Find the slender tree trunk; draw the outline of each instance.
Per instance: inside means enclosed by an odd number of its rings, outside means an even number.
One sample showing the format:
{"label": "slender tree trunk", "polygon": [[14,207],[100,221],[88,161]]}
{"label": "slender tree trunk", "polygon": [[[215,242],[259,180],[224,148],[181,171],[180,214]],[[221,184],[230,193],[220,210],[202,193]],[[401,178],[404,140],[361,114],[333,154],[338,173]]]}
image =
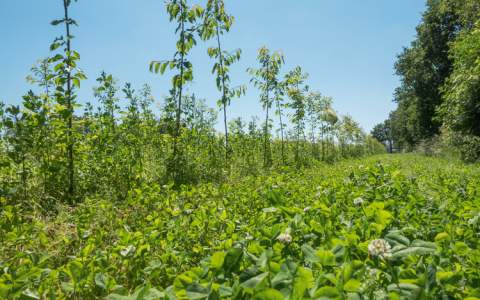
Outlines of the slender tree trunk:
{"label": "slender tree trunk", "polygon": [[22,152],[22,171],[21,178],[23,189],[23,197],[25,201],[27,198],[27,179],[25,162],[26,158],[25,159],[25,154],[26,153]]}
{"label": "slender tree trunk", "polygon": [[284,152],[284,131],[282,117],[282,111],[281,109],[280,102],[277,98],[276,100],[277,104],[277,108],[279,115],[280,126],[281,138],[281,151],[282,161],[284,165],[286,164]]}
{"label": "slender tree trunk", "polygon": [[269,112],[268,95],[268,91],[267,94],[267,98],[266,115],[264,133],[264,167],[267,167],[269,158],[267,156],[268,147],[267,145],[269,144],[268,137],[268,133],[269,129],[268,125],[269,119]]}
{"label": "slender tree trunk", "polygon": [[[71,71],[70,66],[68,66],[67,77],[67,108],[69,112],[67,120],[67,149],[68,171],[68,193],[69,201],[73,203],[74,194],[75,190],[74,173],[74,142],[72,129],[73,127],[73,116],[72,93],[72,84]],[[67,60],[70,65],[71,53],[71,44],[70,25],[70,21],[68,13],[68,1],[64,0],[64,10],[66,31],[67,51]]]}
{"label": "slender tree trunk", "polygon": [[44,70],[45,77],[43,78],[45,86],[45,98],[43,102],[43,108],[42,110],[45,118],[44,123],[42,127],[41,133],[42,139],[41,146],[43,150],[41,155],[43,179],[43,193],[45,197],[47,190],[47,184],[48,178],[47,174],[48,164],[47,160],[49,156],[49,146],[46,142],[48,139],[48,130],[47,128],[49,123],[48,120],[47,110],[48,100],[50,96],[48,85],[48,81],[47,76],[48,69],[47,66]]}
{"label": "slender tree trunk", "polygon": [[226,86],[224,70],[224,61],[223,56],[220,39],[220,32],[218,22],[216,28],[217,44],[217,48],[219,52],[219,63],[221,71],[222,89],[222,99],[224,119],[225,141],[225,165],[228,166],[229,164],[229,157],[231,150],[229,144],[228,128],[227,119],[227,103]]}
{"label": "slender tree trunk", "polygon": [[299,151],[300,147],[300,125],[298,124],[297,130],[296,153],[296,157],[297,167],[301,166],[300,165],[300,155]]}
{"label": "slender tree trunk", "polygon": [[268,75],[270,71],[269,68],[269,64],[267,64],[267,68],[266,97],[266,116],[264,132],[264,167],[267,167],[269,164],[269,157],[267,157],[267,151],[270,150],[269,147],[269,139],[268,135],[269,131],[269,116],[270,100],[269,96],[270,86],[269,76]]}
{"label": "slender tree trunk", "polygon": [[322,161],[325,161],[325,139],[324,141],[325,135],[325,127],[322,123],[321,130],[321,139],[322,155]]}
{"label": "slender tree trunk", "polygon": [[180,67],[180,81],[178,91],[178,95],[175,87],[174,92],[174,96],[178,96],[177,103],[176,120],[175,135],[173,141],[173,152],[174,168],[173,172],[174,177],[174,181],[177,181],[178,163],[178,140],[180,135],[181,119],[182,108],[183,78],[184,74],[185,46],[185,24],[184,9],[182,1],[180,4],[181,26],[181,31],[180,36],[181,44]]}

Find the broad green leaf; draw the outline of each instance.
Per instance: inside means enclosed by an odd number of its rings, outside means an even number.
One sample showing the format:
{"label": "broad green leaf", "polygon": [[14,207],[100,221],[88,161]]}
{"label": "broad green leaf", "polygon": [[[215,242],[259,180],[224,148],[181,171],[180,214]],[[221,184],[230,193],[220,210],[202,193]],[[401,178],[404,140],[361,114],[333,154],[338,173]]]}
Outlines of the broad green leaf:
{"label": "broad green leaf", "polygon": [[338,299],[340,298],[340,294],[336,287],[325,286],[320,288],[315,292],[315,296],[316,298],[327,299]]}
{"label": "broad green leaf", "polygon": [[225,255],[225,253],[223,252],[215,252],[211,257],[211,268],[215,269],[219,269],[223,266]]}
{"label": "broad green leaf", "polygon": [[361,282],[355,279],[349,279],[344,285],[344,290],[348,292],[360,292]]}
{"label": "broad green leaf", "polygon": [[256,300],[284,300],[284,296],[280,291],[273,289],[267,289],[254,295],[253,299]]}
{"label": "broad green leaf", "polygon": [[260,286],[262,286],[262,284],[267,277],[269,273],[265,272],[251,278],[241,283],[241,286],[245,288],[255,289]]}

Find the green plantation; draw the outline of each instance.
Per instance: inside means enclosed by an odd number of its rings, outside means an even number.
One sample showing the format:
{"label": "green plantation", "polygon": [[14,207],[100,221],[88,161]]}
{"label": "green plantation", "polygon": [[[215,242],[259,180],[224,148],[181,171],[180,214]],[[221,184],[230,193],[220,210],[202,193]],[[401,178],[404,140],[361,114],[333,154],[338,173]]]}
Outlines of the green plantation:
{"label": "green plantation", "polygon": [[[7,8],[6,32],[45,28],[54,42],[45,41],[46,56],[33,65],[27,78],[31,90],[0,104],[0,300],[58,300],[69,299],[146,300],[255,299],[260,300],[343,299],[480,300],[480,0],[428,0],[413,42],[398,55],[394,68],[400,84],[393,94],[396,107],[384,122],[376,125],[369,134],[361,127],[387,113],[380,100],[387,81],[372,80],[371,73],[383,74],[375,62],[387,59],[377,49],[389,49],[392,41],[379,33],[388,29],[400,34],[400,26],[384,23],[392,17],[366,1],[281,1],[272,1],[264,11],[260,6],[269,1],[254,1],[239,8],[262,13],[246,33],[229,41],[231,31],[237,24],[229,9],[242,1],[207,0],[103,1],[62,0],[42,2],[40,11],[33,11],[37,1],[2,2]],[[121,80],[109,73],[90,74],[82,69],[85,60],[91,70],[101,70],[94,62],[111,63],[135,82],[141,76],[125,69],[141,58],[153,82],[139,86]],[[276,45],[276,37],[297,47],[297,56],[261,45],[245,45],[260,29],[269,31],[267,41]],[[0,63],[14,48],[23,62],[25,51],[32,51],[42,34],[32,35],[26,40],[5,41],[8,47],[0,47]],[[321,25],[322,17],[305,17],[319,7],[340,7],[342,14]],[[356,37],[350,27],[375,27],[375,37]],[[51,10],[58,14],[49,27],[29,15],[42,16]],[[162,29],[154,21],[157,11],[144,11],[159,4],[164,8]],[[127,39],[130,33],[136,36],[127,42],[133,53],[114,45],[117,38]],[[331,45],[328,36],[340,40],[347,31],[350,44]],[[337,104],[360,118],[361,122],[336,110]],[[362,10],[354,9],[363,22],[346,13],[361,2]],[[0,76],[0,82],[10,89],[22,89]],[[109,45],[110,58],[101,57],[96,53]],[[322,81],[308,75],[307,70],[323,73]],[[78,49],[95,51],[83,61]],[[319,91],[320,87],[337,95],[339,102]],[[288,7],[288,21],[276,9]],[[281,16],[281,22],[270,21],[269,15]],[[389,9],[405,1],[389,1]],[[332,65],[320,66],[324,56]],[[103,30],[108,27],[115,28],[116,35]],[[244,46],[246,54],[230,45]],[[120,14],[128,6],[128,19]],[[304,41],[287,40],[300,35]],[[373,59],[357,56],[367,52]],[[10,66],[25,66],[17,61]]]}
{"label": "green plantation", "polygon": [[480,299],[480,167],[415,155],[382,156],[352,160],[330,165],[320,164],[304,171],[290,170],[259,176],[251,176],[226,184],[201,184],[176,190],[169,186],[149,185],[130,191],[124,201],[92,198],[74,207],[57,205],[57,214],[50,216],[33,212],[2,197],[0,212],[0,299],[163,299]]}

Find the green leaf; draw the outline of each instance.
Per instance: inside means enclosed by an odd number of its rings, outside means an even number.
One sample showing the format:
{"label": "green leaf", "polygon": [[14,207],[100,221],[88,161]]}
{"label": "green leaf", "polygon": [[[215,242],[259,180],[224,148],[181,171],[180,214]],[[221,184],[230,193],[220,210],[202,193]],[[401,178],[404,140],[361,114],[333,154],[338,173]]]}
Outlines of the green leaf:
{"label": "green leaf", "polygon": [[264,281],[267,277],[269,273],[267,272],[265,272],[251,278],[241,283],[241,286],[245,288],[255,289],[260,286],[261,286]]}
{"label": "green leaf", "polygon": [[253,299],[258,300],[283,300],[285,299],[283,294],[279,291],[274,289],[267,289],[263,291],[254,295]]}
{"label": "green leaf", "polygon": [[304,255],[306,261],[312,263],[316,263],[321,261],[321,260],[317,255],[315,252],[315,251],[310,245],[306,244],[302,245],[301,249]]}
{"label": "green leaf", "polygon": [[140,287],[133,293],[135,294],[125,296],[123,295],[115,294],[111,294],[106,297],[106,300],[156,300],[165,298],[165,294],[161,292],[154,288],[151,288],[147,286],[142,286],[144,287]]}
{"label": "green leaf", "polygon": [[313,287],[314,285],[314,279],[312,271],[309,269],[301,267],[299,267],[296,272],[293,285],[292,298],[295,299],[303,299],[306,290]]}
{"label": "green leaf", "polygon": [[57,19],[59,20],[55,20],[51,21],[51,22],[50,24],[54,26],[56,26],[65,22],[65,20],[63,19]]}
{"label": "green leaf", "polygon": [[424,255],[433,254],[436,250],[436,245],[433,243],[421,241],[414,241],[411,245],[410,247],[400,247],[396,249],[393,249],[392,254],[392,258],[403,258],[412,255]]}
{"label": "green leaf", "polygon": [[210,264],[211,268],[216,269],[220,269],[223,265],[225,257],[225,253],[223,252],[215,252],[211,257],[211,262]]}
{"label": "green leaf", "polygon": [[355,279],[349,279],[344,285],[344,290],[348,292],[360,292],[361,282]]}
{"label": "green leaf", "polygon": [[436,235],[435,240],[436,242],[440,242],[446,240],[448,240],[450,238],[449,234],[445,232],[441,232]]}
{"label": "green leaf", "polygon": [[324,266],[336,266],[335,257],[335,255],[330,251],[322,250],[318,250],[316,253],[317,257],[320,259],[320,263]]}
{"label": "green leaf", "polygon": [[279,210],[275,207],[267,207],[269,208],[264,208],[262,211],[266,213],[274,213],[278,211]]}
{"label": "green leaf", "polygon": [[332,299],[336,299],[340,297],[340,293],[339,292],[335,287],[326,286],[319,288],[315,293],[315,297],[318,298]]}
{"label": "green leaf", "polygon": [[[160,74],[164,74],[166,69],[169,64],[169,62],[164,62],[166,63],[161,64],[160,70]],[[156,68],[156,73],[158,73],[158,68]]]}
{"label": "green leaf", "polygon": [[188,299],[194,300],[201,299],[205,299],[209,296],[210,292],[210,289],[204,287],[196,283],[195,283],[186,288],[186,293]]}
{"label": "green leaf", "polygon": [[95,284],[99,287],[105,290],[107,290],[107,280],[104,274],[100,273],[97,273],[95,276]]}
{"label": "green leaf", "polygon": [[398,284],[390,284],[386,289],[390,292],[394,291],[398,293],[402,296],[404,296],[401,298],[410,299],[419,299],[419,297],[422,291],[422,289],[418,286],[414,284],[406,283],[402,283]]}
{"label": "green leaf", "polygon": [[232,272],[239,267],[239,265],[243,255],[243,250],[240,248],[231,248],[227,253],[224,260],[223,267],[223,268],[227,274],[231,273]]}
{"label": "green leaf", "polygon": [[79,79],[74,77],[73,79],[72,77],[72,82],[74,86],[77,86],[75,87],[80,88],[80,81]]}
{"label": "green leaf", "polygon": [[391,232],[393,233],[388,233],[385,237],[386,240],[393,246],[399,245],[408,246],[410,245],[410,240],[397,232]]}

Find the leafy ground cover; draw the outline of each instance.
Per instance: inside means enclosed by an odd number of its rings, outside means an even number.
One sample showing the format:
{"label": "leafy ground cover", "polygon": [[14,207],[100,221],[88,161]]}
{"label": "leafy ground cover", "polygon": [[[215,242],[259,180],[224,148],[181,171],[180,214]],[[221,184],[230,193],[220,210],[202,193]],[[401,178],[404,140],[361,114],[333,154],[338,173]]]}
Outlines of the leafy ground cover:
{"label": "leafy ground cover", "polygon": [[384,155],[297,171],[288,171],[269,175],[243,178],[239,181],[221,185],[203,184],[175,191],[168,186],[145,186],[131,192],[125,201],[116,204],[109,199],[90,199],[74,208],[59,206],[56,214],[48,215],[13,204],[6,198],[0,198],[0,299],[320,299],[480,299],[480,170],[478,166],[413,155]]}

